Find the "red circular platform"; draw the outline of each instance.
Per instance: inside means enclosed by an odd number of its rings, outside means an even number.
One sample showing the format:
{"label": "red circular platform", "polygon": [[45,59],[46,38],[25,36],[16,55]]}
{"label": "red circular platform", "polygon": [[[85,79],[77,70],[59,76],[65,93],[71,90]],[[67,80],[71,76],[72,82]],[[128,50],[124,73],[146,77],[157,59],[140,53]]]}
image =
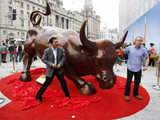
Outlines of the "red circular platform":
{"label": "red circular platform", "polygon": [[[0,80],[0,91],[7,97],[13,101],[8,104],[0,109],[0,119],[3,120],[54,120],[69,120],[73,119],[78,120],[105,120],[116,119],[128,116],[133,114],[143,109],[149,102],[150,97],[146,90],[142,87],[140,87],[140,94],[143,98],[143,100],[138,100],[131,96],[131,101],[127,103],[124,99],[124,87],[126,79],[121,77],[117,77],[117,81],[115,86],[109,90],[100,90],[98,83],[92,75],[83,77],[88,81],[93,83],[97,90],[97,94],[90,96],[83,96],[80,92],[70,80],[66,78],[69,89],[72,99],[69,100],[65,98],[59,83],[57,79],[55,78],[44,94],[43,97],[43,103],[39,104],[35,99],[36,92],[38,91],[41,85],[34,81],[41,75],[46,73],[44,68],[39,68],[31,71],[32,82],[23,82],[19,81],[20,73],[14,74]],[[133,83],[132,86],[133,89]]]}

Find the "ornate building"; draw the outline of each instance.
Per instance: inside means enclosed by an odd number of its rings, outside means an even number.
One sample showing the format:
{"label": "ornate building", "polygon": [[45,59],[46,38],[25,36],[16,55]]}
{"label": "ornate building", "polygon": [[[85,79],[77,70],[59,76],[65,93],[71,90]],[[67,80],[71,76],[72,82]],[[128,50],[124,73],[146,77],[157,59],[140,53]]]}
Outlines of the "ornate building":
{"label": "ornate building", "polygon": [[[25,38],[28,28],[29,30],[32,26],[32,25],[29,18],[31,12],[35,10],[45,11],[46,4],[45,0],[0,0],[0,27],[0,42],[3,41],[5,42],[6,39],[11,40],[25,40]],[[99,37],[98,34],[100,31],[100,18],[93,10],[93,6],[92,9],[87,10],[88,14],[89,15],[84,14],[84,11],[86,14],[86,7],[80,12],[67,10],[63,8],[63,4],[62,0],[46,0],[48,1],[51,8],[51,15],[47,16],[43,16],[43,18],[41,22],[41,26],[51,26],[56,27],[67,30],[69,29],[72,30],[79,32],[82,22],[87,19],[88,21],[88,37],[97,38]],[[92,4],[92,0],[86,0],[84,7]],[[15,17],[14,15],[15,12]]]}
{"label": "ornate building", "polygon": [[146,12],[149,10],[160,1],[160,0],[120,0],[119,5],[119,24],[120,32],[121,32],[128,26],[134,22],[141,16]]}
{"label": "ornate building", "polygon": [[86,32],[88,36],[88,37],[92,39],[96,38],[100,38],[100,16],[96,15],[96,13],[93,8],[92,0],[85,0],[84,9],[82,11],[83,16],[85,16],[87,21],[88,21],[87,31],[86,29],[87,32]]}

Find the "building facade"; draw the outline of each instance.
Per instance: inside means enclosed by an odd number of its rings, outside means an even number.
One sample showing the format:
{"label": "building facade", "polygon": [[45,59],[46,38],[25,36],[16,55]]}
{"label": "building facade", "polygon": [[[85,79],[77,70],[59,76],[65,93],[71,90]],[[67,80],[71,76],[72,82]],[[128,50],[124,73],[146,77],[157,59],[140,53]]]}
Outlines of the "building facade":
{"label": "building facade", "polygon": [[[26,34],[29,29],[32,28],[32,25],[29,18],[32,11],[37,10],[39,10],[45,12],[46,4],[45,0],[0,0],[0,42],[4,42],[8,39],[9,40],[23,40],[25,41]],[[72,11],[64,9],[62,0],[48,0],[51,10],[51,15],[42,17],[41,26],[49,26],[56,27],[67,30],[71,30],[79,32],[82,22],[87,19],[88,21],[88,37],[89,35],[94,38],[98,38],[99,37],[97,33],[101,32],[100,31],[100,18],[94,11],[90,11],[90,12],[86,19],[86,17],[83,11],[85,11],[85,8],[82,9],[82,12]],[[13,20],[13,9],[17,10],[16,11],[16,20]]]}
{"label": "building facade", "polygon": [[155,5],[160,1],[160,0],[120,0],[119,3],[119,28],[121,33],[126,27],[127,27],[134,22],[141,16],[148,11]]}

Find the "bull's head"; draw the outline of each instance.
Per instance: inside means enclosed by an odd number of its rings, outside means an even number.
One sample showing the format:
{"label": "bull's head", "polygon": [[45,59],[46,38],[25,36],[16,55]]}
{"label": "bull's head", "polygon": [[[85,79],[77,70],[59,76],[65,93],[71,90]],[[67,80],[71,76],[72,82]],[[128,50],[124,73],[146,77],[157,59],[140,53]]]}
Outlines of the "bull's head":
{"label": "bull's head", "polygon": [[100,41],[95,42],[91,41],[88,40],[85,34],[85,31],[86,21],[85,21],[82,26],[80,32],[80,39],[83,45],[83,50],[87,52],[89,57],[92,57],[93,65],[94,66],[92,66],[95,72],[96,77],[99,82],[100,87],[103,89],[107,89],[112,88],[116,81],[116,76],[114,74],[113,69],[113,65],[115,64],[117,57],[116,49],[122,46],[125,40],[128,33],[128,31],[126,32],[121,41],[115,44],[114,44],[110,41],[106,40]]}

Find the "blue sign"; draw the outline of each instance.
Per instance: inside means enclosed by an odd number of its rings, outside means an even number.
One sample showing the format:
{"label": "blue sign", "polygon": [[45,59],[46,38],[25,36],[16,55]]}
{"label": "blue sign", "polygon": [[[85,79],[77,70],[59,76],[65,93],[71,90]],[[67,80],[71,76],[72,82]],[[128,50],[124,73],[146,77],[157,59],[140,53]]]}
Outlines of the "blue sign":
{"label": "blue sign", "polygon": [[[155,44],[155,48],[157,52],[158,51],[160,44],[160,2],[156,5],[150,10],[143,15],[132,24],[125,29],[124,32],[128,30],[129,32],[127,37],[126,42],[133,42],[133,32],[134,34],[134,39],[138,36],[142,36],[142,37],[146,36],[146,45],[147,49],[149,47],[149,43],[153,43]],[[145,35],[145,31],[146,29],[146,34]],[[146,25],[146,28],[145,27]]]}

